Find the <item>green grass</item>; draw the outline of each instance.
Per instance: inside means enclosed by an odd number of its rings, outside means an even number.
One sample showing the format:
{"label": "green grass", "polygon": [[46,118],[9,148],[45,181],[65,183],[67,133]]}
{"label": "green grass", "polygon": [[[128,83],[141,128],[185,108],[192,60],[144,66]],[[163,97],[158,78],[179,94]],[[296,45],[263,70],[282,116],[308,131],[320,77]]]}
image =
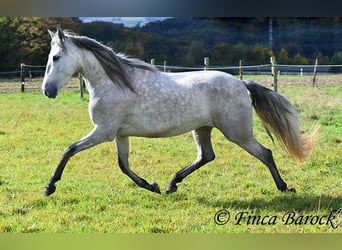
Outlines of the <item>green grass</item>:
{"label": "green grass", "polygon": [[[342,124],[342,85],[325,85],[315,89],[305,86],[293,86],[279,87],[279,91],[289,97],[299,112],[304,133],[314,124],[320,124],[320,138],[314,151],[306,163],[299,165],[292,161],[278,146],[274,146],[262,127],[258,117],[254,114],[254,128],[257,139],[267,147],[271,148],[280,173],[286,182],[297,189],[297,194],[281,193],[277,190],[270,173],[264,165],[237,146],[227,141],[219,131],[214,130],[212,138],[216,159],[191,175],[180,184],[177,192],[170,195],[163,194],[158,195],[139,188],[119,170],[114,143],[105,143],[76,155],[69,162],[65,170],[61,181],[57,183],[57,192],[49,197],[43,197],[43,189],[56,166],[65,148],[86,134],[92,129],[87,110],[87,99],[81,101],[77,92],[62,92],[55,101],[45,98],[39,93],[0,94],[0,232],[147,232],[151,233],[168,232],[342,232],[342,221],[339,213],[335,220],[340,226],[334,229],[326,225],[283,225],[281,218],[288,212],[295,211],[298,215],[328,215],[332,209],[341,211],[342,203],[342,162],[341,158]],[[151,182],[157,180],[163,192],[174,173],[195,159],[197,152],[191,133],[176,137],[159,139],[131,138],[130,166],[136,173]],[[247,225],[246,221],[241,225],[234,225],[234,215],[244,211],[260,216],[278,216],[277,225]],[[222,209],[227,209],[231,215],[231,221],[223,226],[215,225],[214,214]]]}

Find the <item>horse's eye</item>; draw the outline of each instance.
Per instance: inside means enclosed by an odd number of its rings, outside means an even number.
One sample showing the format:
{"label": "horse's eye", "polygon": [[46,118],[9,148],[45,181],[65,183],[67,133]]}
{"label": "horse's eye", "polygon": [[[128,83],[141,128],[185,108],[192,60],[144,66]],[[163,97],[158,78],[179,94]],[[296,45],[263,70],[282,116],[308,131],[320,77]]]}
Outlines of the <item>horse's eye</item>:
{"label": "horse's eye", "polygon": [[55,63],[58,59],[59,60],[60,57],[56,55],[57,56],[53,56],[53,60]]}

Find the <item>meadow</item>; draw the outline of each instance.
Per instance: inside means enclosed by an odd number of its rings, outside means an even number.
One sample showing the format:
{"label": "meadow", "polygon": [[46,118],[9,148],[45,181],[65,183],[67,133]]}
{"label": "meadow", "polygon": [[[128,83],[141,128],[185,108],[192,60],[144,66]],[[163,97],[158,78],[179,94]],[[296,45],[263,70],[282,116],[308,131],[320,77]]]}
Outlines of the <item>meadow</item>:
{"label": "meadow", "polygon": [[[0,232],[25,232],[29,233],[50,232],[125,232],[163,233],[178,232],[184,233],[203,232],[207,233],[248,232],[342,232],[342,159],[342,83],[321,81],[318,89],[306,84],[291,85],[284,82],[292,80],[293,76],[283,78],[283,84],[279,84],[278,91],[289,98],[299,113],[304,134],[315,124],[320,124],[320,137],[314,150],[306,163],[298,164],[290,159],[278,144],[273,145],[255,113],[253,117],[254,131],[257,139],[265,146],[271,149],[281,175],[286,182],[297,189],[297,193],[282,193],[278,191],[268,169],[256,159],[228,140],[217,130],[213,131],[212,140],[216,159],[183,180],[176,193],[165,195],[165,188],[175,172],[193,161],[197,156],[196,146],[190,133],[171,138],[152,139],[130,138],[130,167],[149,182],[157,181],[162,191],[161,195],[149,192],[136,186],[119,168],[114,142],[105,143],[75,155],[68,164],[54,194],[48,197],[43,197],[43,190],[66,147],[88,133],[93,128],[88,116],[88,96],[81,100],[77,91],[64,91],[54,100],[45,98],[41,93],[0,93]],[[292,223],[284,223],[290,214],[295,215]],[[223,225],[216,224],[227,219],[227,211],[230,215],[230,221]],[[264,84],[263,77],[259,76],[255,80]]]}

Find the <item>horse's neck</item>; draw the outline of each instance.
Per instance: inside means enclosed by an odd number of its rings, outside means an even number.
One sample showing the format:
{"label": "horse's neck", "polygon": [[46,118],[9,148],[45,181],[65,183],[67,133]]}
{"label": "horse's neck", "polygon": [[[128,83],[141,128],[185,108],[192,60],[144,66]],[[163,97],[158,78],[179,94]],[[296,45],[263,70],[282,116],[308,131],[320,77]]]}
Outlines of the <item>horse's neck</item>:
{"label": "horse's neck", "polygon": [[87,87],[89,90],[90,94],[96,94],[96,92],[101,91],[105,91],[111,89],[116,88],[115,84],[111,81],[98,61],[92,53],[88,51],[84,51],[83,53],[82,68],[81,72],[84,77],[88,80]]}

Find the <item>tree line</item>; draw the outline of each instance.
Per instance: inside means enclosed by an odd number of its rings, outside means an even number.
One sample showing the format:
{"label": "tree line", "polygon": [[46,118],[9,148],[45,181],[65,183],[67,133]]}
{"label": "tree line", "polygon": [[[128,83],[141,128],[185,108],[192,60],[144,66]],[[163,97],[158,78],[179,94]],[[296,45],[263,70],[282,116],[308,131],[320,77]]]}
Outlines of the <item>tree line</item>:
{"label": "tree line", "polygon": [[58,27],[71,30],[81,35],[92,37],[113,48],[115,52],[119,52],[148,61],[154,57],[159,65],[166,59],[170,65],[189,66],[203,66],[203,57],[209,57],[212,65],[237,65],[240,59],[245,65],[264,64],[269,62],[270,56],[276,55],[278,64],[312,64],[317,57],[320,64],[342,64],[342,18],[273,18],[273,46],[271,51],[269,43],[269,18],[263,18],[172,18],[147,24],[142,27],[127,28],[122,25],[108,22],[98,22],[84,23],[77,18],[65,17],[61,18],[53,17],[0,17],[0,72],[16,70],[22,62],[33,65],[45,65],[50,47],[50,39],[47,29],[54,30]]}

